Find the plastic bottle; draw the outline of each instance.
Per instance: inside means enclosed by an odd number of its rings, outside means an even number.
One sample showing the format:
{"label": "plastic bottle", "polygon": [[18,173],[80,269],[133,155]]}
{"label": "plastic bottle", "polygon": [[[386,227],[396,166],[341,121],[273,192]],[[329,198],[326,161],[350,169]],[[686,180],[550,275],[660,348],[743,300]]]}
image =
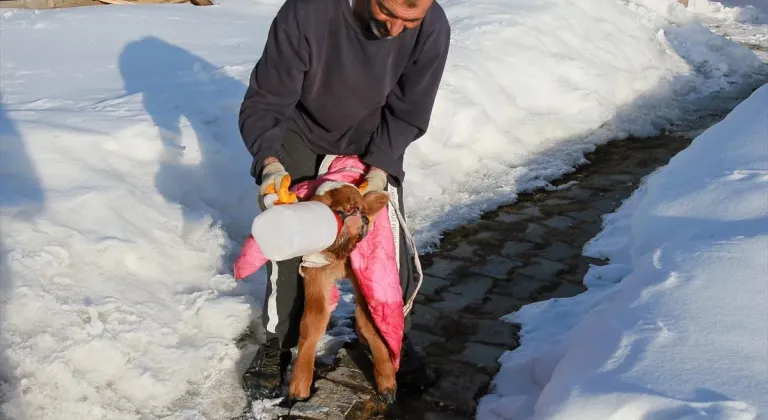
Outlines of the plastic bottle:
{"label": "plastic bottle", "polygon": [[265,197],[266,210],[253,219],[251,232],[263,255],[273,261],[280,261],[319,252],[329,247],[335,241],[339,231],[339,220],[330,208],[323,203],[312,201],[305,201],[292,204],[272,205],[276,198],[269,195]]}

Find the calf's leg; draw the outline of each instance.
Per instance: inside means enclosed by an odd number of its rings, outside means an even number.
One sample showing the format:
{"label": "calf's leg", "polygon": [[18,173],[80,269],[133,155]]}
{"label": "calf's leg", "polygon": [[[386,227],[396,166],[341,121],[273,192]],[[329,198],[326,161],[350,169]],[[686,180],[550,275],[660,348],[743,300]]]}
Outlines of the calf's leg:
{"label": "calf's leg", "polygon": [[304,288],[305,292],[304,310],[300,325],[300,333],[297,357],[293,367],[289,389],[289,400],[294,401],[303,401],[310,397],[311,387],[314,375],[314,367],[316,350],[318,342],[325,332],[330,318],[329,301],[329,289],[335,280],[335,271],[333,266],[321,268],[303,268],[304,276]]}
{"label": "calf's leg", "polygon": [[369,346],[373,355],[374,373],[377,389],[379,395],[383,401],[389,404],[395,402],[397,388],[396,381],[396,373],[387,347],[375,326],[365,300],[360,291],[357,279],[353,271],[347,268],[347,278],[353,283],[355,292],[356,302],[355,318],[356,320],[356,330],[361,337],[361,341],[366,342]]}

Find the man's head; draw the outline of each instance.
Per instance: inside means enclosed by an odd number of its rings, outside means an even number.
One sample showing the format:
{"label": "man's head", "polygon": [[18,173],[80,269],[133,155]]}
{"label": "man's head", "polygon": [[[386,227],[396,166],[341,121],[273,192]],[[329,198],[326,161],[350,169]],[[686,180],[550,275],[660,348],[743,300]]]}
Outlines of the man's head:
{"label": "man's head", "polygon": [[372,30],[379,36],[383,38],[398,36],[403,30],[414,28],[421,24],[422,21],[433,1],[434,0],[361,0],[368,4],[368,11],[370,15]]}

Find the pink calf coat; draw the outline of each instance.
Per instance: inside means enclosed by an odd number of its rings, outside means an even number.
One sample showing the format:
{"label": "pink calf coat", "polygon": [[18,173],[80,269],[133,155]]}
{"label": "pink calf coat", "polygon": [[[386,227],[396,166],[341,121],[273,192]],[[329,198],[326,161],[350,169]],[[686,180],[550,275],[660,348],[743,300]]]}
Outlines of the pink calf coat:
{"label": "pink calf coat", "polygon": [[[364,297],[375,324],[389,350],[395,369],[399,368],[401,348],[404,326],[403,298],[396,258],[394,239],[386,207],[375,216],[372,230],[356,247],[350,255],[351,267],[357,277],[361,293]],[[358,185],[362,183],[366,166],[357,156],[336,156],[332,162],[327,172],[314,179],[297,184],[290,189],[301,200],[309,199],[321,184],[327,181],[343,182]],[[234,265],[235,277],[240,280],[255,272],[268,261],[261,253],[253,237],[249,236],[246,240]],[[331,311],[338,304],[339,293],[335,283],[331,290]]]}

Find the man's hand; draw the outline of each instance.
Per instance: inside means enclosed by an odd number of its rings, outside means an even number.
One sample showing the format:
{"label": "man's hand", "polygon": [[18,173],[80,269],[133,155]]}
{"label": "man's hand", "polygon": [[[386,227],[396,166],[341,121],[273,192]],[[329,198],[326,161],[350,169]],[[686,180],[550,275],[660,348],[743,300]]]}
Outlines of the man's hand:
{"label": "man's hand", "polygon": [[260,207],[264,206],[263,200],[265,195],[270,194],[277,194],[278,198],[274,204],[284,204],[296,202],[297,198],[289,189],[291,181],[291,177],[285,170],[282,164],[276,158],[269,158],[265,160],[265,166],[262,172],[262,182],[260,186]]}
{"label": "man's hand", "polygon": [[361,194],[364,195],[369,192],[374,191],[380,192],[385,191],[387,184],[387,173],[382,170],[375,167],[371,167],[364,179],[364,180],[359,187]]}

